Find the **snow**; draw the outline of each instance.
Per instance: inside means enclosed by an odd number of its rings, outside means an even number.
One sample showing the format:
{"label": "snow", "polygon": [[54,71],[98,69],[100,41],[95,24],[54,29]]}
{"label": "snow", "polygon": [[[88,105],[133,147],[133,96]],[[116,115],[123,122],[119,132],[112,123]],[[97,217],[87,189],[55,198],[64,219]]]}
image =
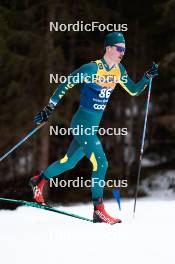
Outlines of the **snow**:
{"label": "snow", "polygon": [[152,155],[148,158],[145,158],[145,156],[142,160],[142,167],[152,167],[160,165],[163,163],[167,162],[167,158],[165,157],[160,157],[157,155]]}
{"label": "snow", "polygon": [[[174,263],[175,253],[174,248],[175,224],[175,200],[171,199],[161,200],[157,200],[152,197],[150,198],[138,199],[135,217],[133,219],[133,200],[122,200],[122,210],[119,212],[115,201],[105,203],[107,210],[114,216],[121,217],[124,223],[115,225],[99,224],[95,224],[91,223],[39,209],[22,206],[13,211],[5,210],[0,210],[0,259],[3,264],[23,264],[39,263],[43,264],[70,263],[82,264],[97,263],[130,263],[141,264],[156,263],[161,264],[170,263]],[[92,210],[92,204],[80,205],[65,207],[58,207],[60,209],[87,217],[91,218]]]}
{"label": "snow", "polygon": [[174,170],[170,170],[165,172],[164,171],[160,171],[153,175],[149,177],[148,177],[141,182],[140,188],[146,195],[154,197],[164,198],[168,198],[175,197],[175,172]]}

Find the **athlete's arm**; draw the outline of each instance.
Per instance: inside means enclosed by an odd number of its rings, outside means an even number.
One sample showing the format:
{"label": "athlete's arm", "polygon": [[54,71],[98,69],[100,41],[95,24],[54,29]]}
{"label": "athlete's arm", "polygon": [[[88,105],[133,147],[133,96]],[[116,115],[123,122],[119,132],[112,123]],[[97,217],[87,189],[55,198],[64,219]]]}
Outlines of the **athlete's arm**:
{"label": "athlete's arm", "polygon": [[139,82],[135,83],[134,83],[128,75],[123,65],[121,64],[119,64],[119,67],[121,72],[121,76],[119,82],[119,83],[130,95],[134,96],[138,96],[147,86],[149,82],[149,79],[144,75]]}
{"label": "athlete's arm", "polygon": [[73,72],[67,77],[67,81],[65,83],[61,83],[57,88],[51,98],[49,102],[55,104],[53,105],[57,105],[62,97],[65,95],[66,91],[67,91],[75,86],[76,84],[81,83],[82,83],[85,78],[87,78],[87,76],[92,76],[92,74],[95,74],[97,70],[97,66],[96,63],[92,62],[85,64],[78,69]]}
{"label": "athlete's arm", "polygon": [[65,83],[61,83],[57,88],[54,93],[51,97],[49,101],[49,104],[46,106],[39,112],[35,115],[34,120],[36,124],[40,124],[48,120],[49,116],[51,115],[54,110],[55,106],[59,103],[60,99],[63,97],[67,90],[68,90],[75,86],[76,84],[81,83],[83,82],[85,78],[88,78],[88,75],[91,79],[92,74],[95,74],[97,70],[97,66],[96,63],[92,62],[85,64],[78,69],[73,72],[67,77],[67,81]]}

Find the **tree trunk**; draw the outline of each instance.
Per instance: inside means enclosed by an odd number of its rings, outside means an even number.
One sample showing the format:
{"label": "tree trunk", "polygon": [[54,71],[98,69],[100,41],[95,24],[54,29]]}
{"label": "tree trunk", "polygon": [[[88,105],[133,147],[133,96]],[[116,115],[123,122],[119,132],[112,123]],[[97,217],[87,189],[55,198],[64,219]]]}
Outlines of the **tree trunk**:
{"label": "tree trunk", "polygon": [[[48,87],[49,86],[48,81],[48,77],[52,70],[53,59],[52,59],[54,47],[53,35],[54,34],[47,29],[47,28],[49,21],[54,21],[55,19],[55,12],[54,7],[51,3],[49,4],[48,5],[48,22],[46,28],[46,33],[44,42],[45,44],[45,67],[44,86],[44,92],[43,105],[47,105],[50,97],[50,91]],[[49,135],[48,126],[47,124],[41,129],[40,134],[40,152],[38,164],[38,169],[41,170],[45,169],[48,165],[49,161]]]}

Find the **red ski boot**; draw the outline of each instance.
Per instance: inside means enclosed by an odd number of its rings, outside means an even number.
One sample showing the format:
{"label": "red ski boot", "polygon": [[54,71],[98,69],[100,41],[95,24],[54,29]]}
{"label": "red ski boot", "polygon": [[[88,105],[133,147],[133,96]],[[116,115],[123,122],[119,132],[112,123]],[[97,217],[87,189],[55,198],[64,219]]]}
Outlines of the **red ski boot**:
{"label": "red ski boot", "polygon": [[104,205],[103,203],[99,204],[98,204],[94,206],[93,221],[93,223],[107,223],[112,225],[117,223],[121,223],[122,221],[119,219],[111,217],[105,210]]}
{"label": "red ski boot", "polygon": [[47,180],[41,177],[41,175],[36,175],[32,177],[29,182],[29,186],[32,188],[33,194],[33,199],[38,203],[40,203],[44,205],[45,204],[43,194],[43,188],[47,181]]}

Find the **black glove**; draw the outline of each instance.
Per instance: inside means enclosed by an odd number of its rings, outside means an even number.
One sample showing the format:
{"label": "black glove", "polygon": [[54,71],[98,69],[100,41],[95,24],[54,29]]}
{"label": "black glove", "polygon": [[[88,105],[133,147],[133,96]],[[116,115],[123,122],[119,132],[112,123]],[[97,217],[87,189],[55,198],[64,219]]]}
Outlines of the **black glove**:
{"label": "black glove", "polygon": [[34,121],[37,125],[47,121],[49,117],[52,113],[54,109],[54,105],[51,103],[48,104],[48,105],[44,107],[42,111],[37,113],[34,118]]}
{"label": "black glove", "polygon": [[145,72],[145,75],[147,79],[153,78],[158,75],[158,64],[157,64],[154,62],[153,62],[149,70]]}

